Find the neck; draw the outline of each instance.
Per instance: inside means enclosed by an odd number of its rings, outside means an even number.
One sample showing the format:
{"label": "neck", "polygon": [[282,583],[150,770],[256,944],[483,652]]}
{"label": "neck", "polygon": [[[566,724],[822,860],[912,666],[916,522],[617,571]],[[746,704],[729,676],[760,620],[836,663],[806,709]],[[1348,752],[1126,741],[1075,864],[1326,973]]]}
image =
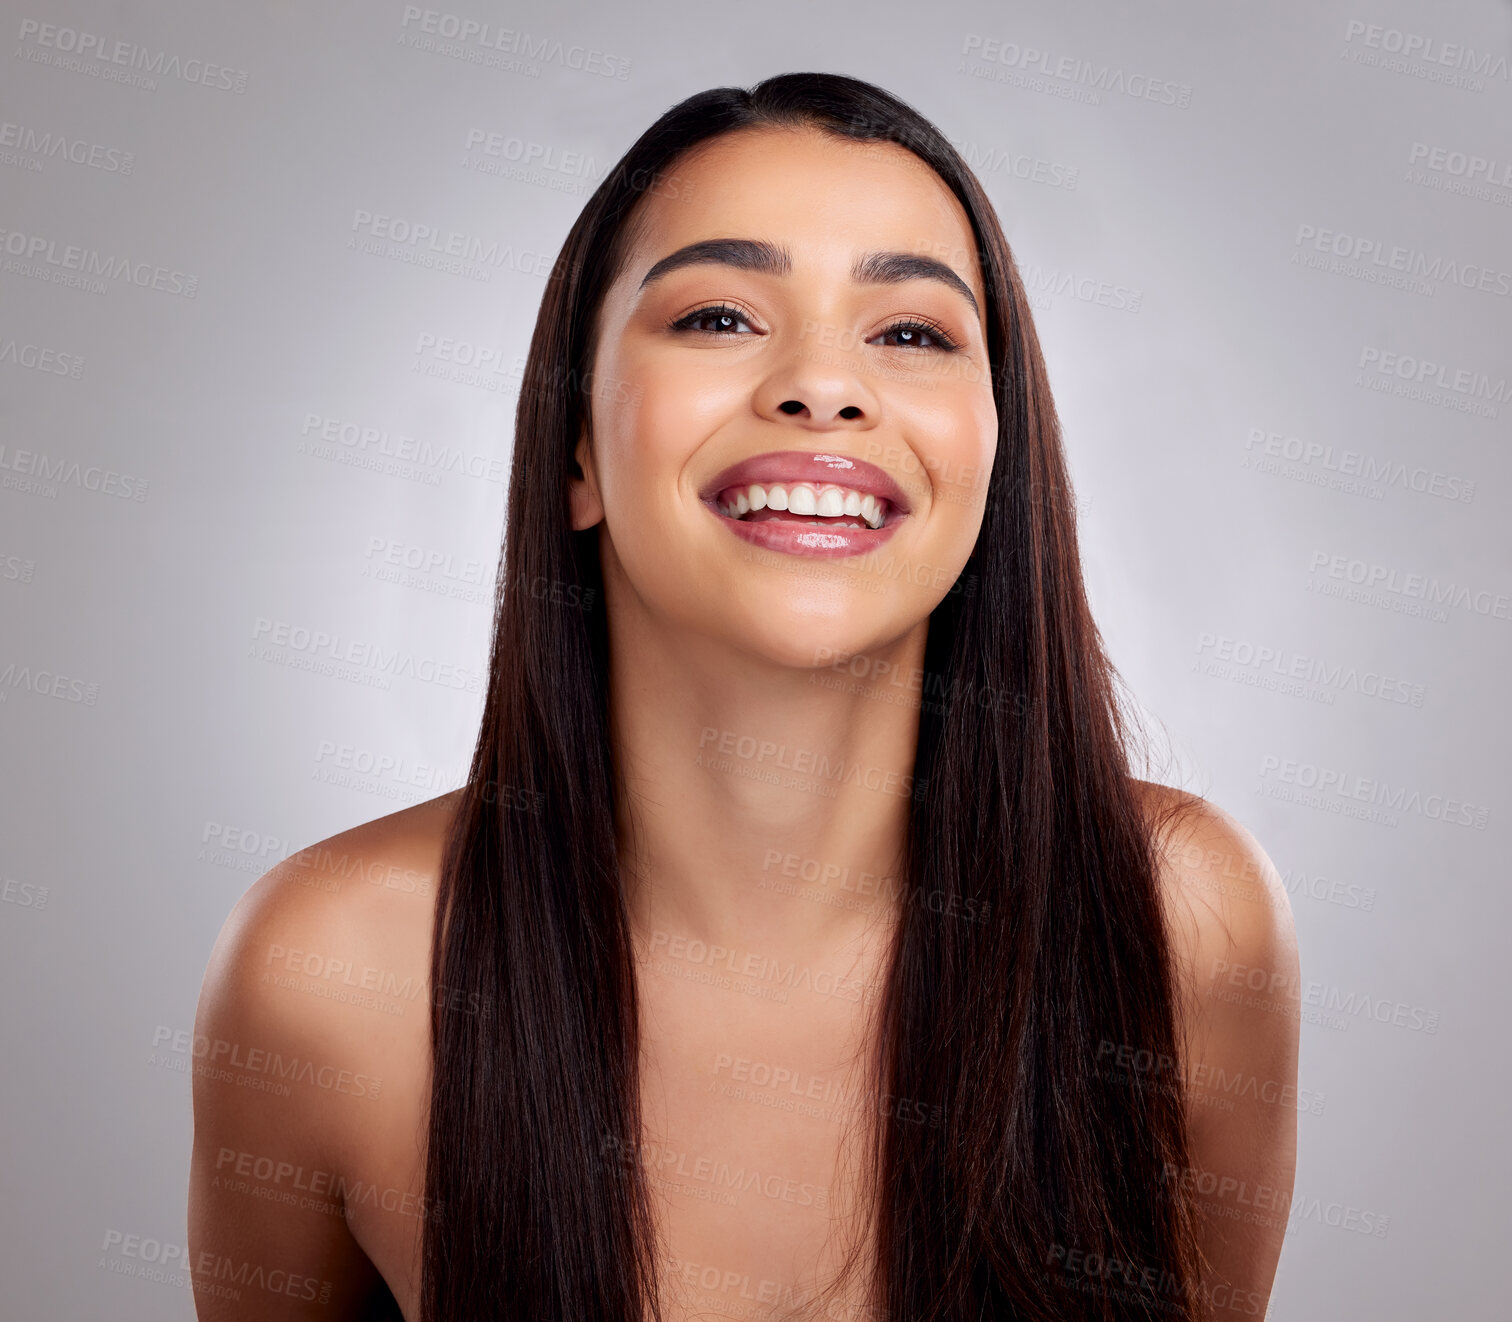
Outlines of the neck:
{"label": "neck", "polygon": [[[610,722],[619,789],[620,859],[634,936],[653,951],[677,939],[784,958],[825,953],[892,930],[901,906],[900,862],[908,826],[919,717],[918,694],[824,667],[783,666],[705,635],[671,634],[632,608],[615,610],[611,603]],[[871,674],[922,674],[927,621],[892,645],[866,654]],[[898,700],[878,699],[879,688]]]}

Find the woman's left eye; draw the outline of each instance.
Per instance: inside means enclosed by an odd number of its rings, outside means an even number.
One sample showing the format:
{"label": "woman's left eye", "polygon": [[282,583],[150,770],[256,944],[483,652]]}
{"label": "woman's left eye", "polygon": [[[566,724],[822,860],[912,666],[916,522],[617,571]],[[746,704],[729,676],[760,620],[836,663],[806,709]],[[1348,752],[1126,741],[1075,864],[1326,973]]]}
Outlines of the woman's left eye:
{"label": "woman's left eye", "polygon": [[898,335],[908,337],[895,347],[920,347],[921,338],[934,341],[933,345],[926,345],[922,347],[933,347],[952,352],[957,346],[944,331],[930,324],[916,321],[904,321],[895,324],[882,332],[882,336]]}

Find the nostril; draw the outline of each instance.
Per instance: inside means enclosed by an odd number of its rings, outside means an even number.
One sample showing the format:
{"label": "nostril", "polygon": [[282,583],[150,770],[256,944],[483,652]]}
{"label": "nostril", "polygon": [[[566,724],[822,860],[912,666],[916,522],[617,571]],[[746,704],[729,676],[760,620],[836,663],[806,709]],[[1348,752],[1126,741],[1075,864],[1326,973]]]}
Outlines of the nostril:
{"label": "nostril", "polygon": [[779,405],[779,409],[785,413],[791,414],[801,412],[805,407],[800,401],[794,400],[788,400]]}

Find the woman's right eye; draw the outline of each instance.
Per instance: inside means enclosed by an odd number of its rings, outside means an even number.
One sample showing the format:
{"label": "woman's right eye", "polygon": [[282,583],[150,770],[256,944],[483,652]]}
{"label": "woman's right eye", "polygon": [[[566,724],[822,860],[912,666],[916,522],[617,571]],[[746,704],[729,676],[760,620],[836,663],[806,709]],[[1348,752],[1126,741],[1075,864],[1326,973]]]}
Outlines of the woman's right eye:
{"label": "woman's right eye", "polygon": [[739,309],[724,305],[719,305],[694,310],[670,324],[673,330],[694,330],[716,334],[729,334],[737,324],[750,326],[744,315]]}

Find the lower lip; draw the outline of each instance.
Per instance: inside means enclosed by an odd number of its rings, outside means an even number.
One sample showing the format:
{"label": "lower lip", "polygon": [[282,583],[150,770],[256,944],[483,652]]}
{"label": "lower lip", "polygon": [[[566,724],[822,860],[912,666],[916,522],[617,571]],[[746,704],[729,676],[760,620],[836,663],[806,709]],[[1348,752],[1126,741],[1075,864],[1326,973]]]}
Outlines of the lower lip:
{"label": "lower lip", "polygon": [[734,535],[744,541],[770,551],[813,558],[842,558],[864,554],[877,548],[890,539],[905,516],[895,512],[881,528],[849,528],[781,520],[770,520],[753,523],[727,517],[707,501],[705,506]]}

